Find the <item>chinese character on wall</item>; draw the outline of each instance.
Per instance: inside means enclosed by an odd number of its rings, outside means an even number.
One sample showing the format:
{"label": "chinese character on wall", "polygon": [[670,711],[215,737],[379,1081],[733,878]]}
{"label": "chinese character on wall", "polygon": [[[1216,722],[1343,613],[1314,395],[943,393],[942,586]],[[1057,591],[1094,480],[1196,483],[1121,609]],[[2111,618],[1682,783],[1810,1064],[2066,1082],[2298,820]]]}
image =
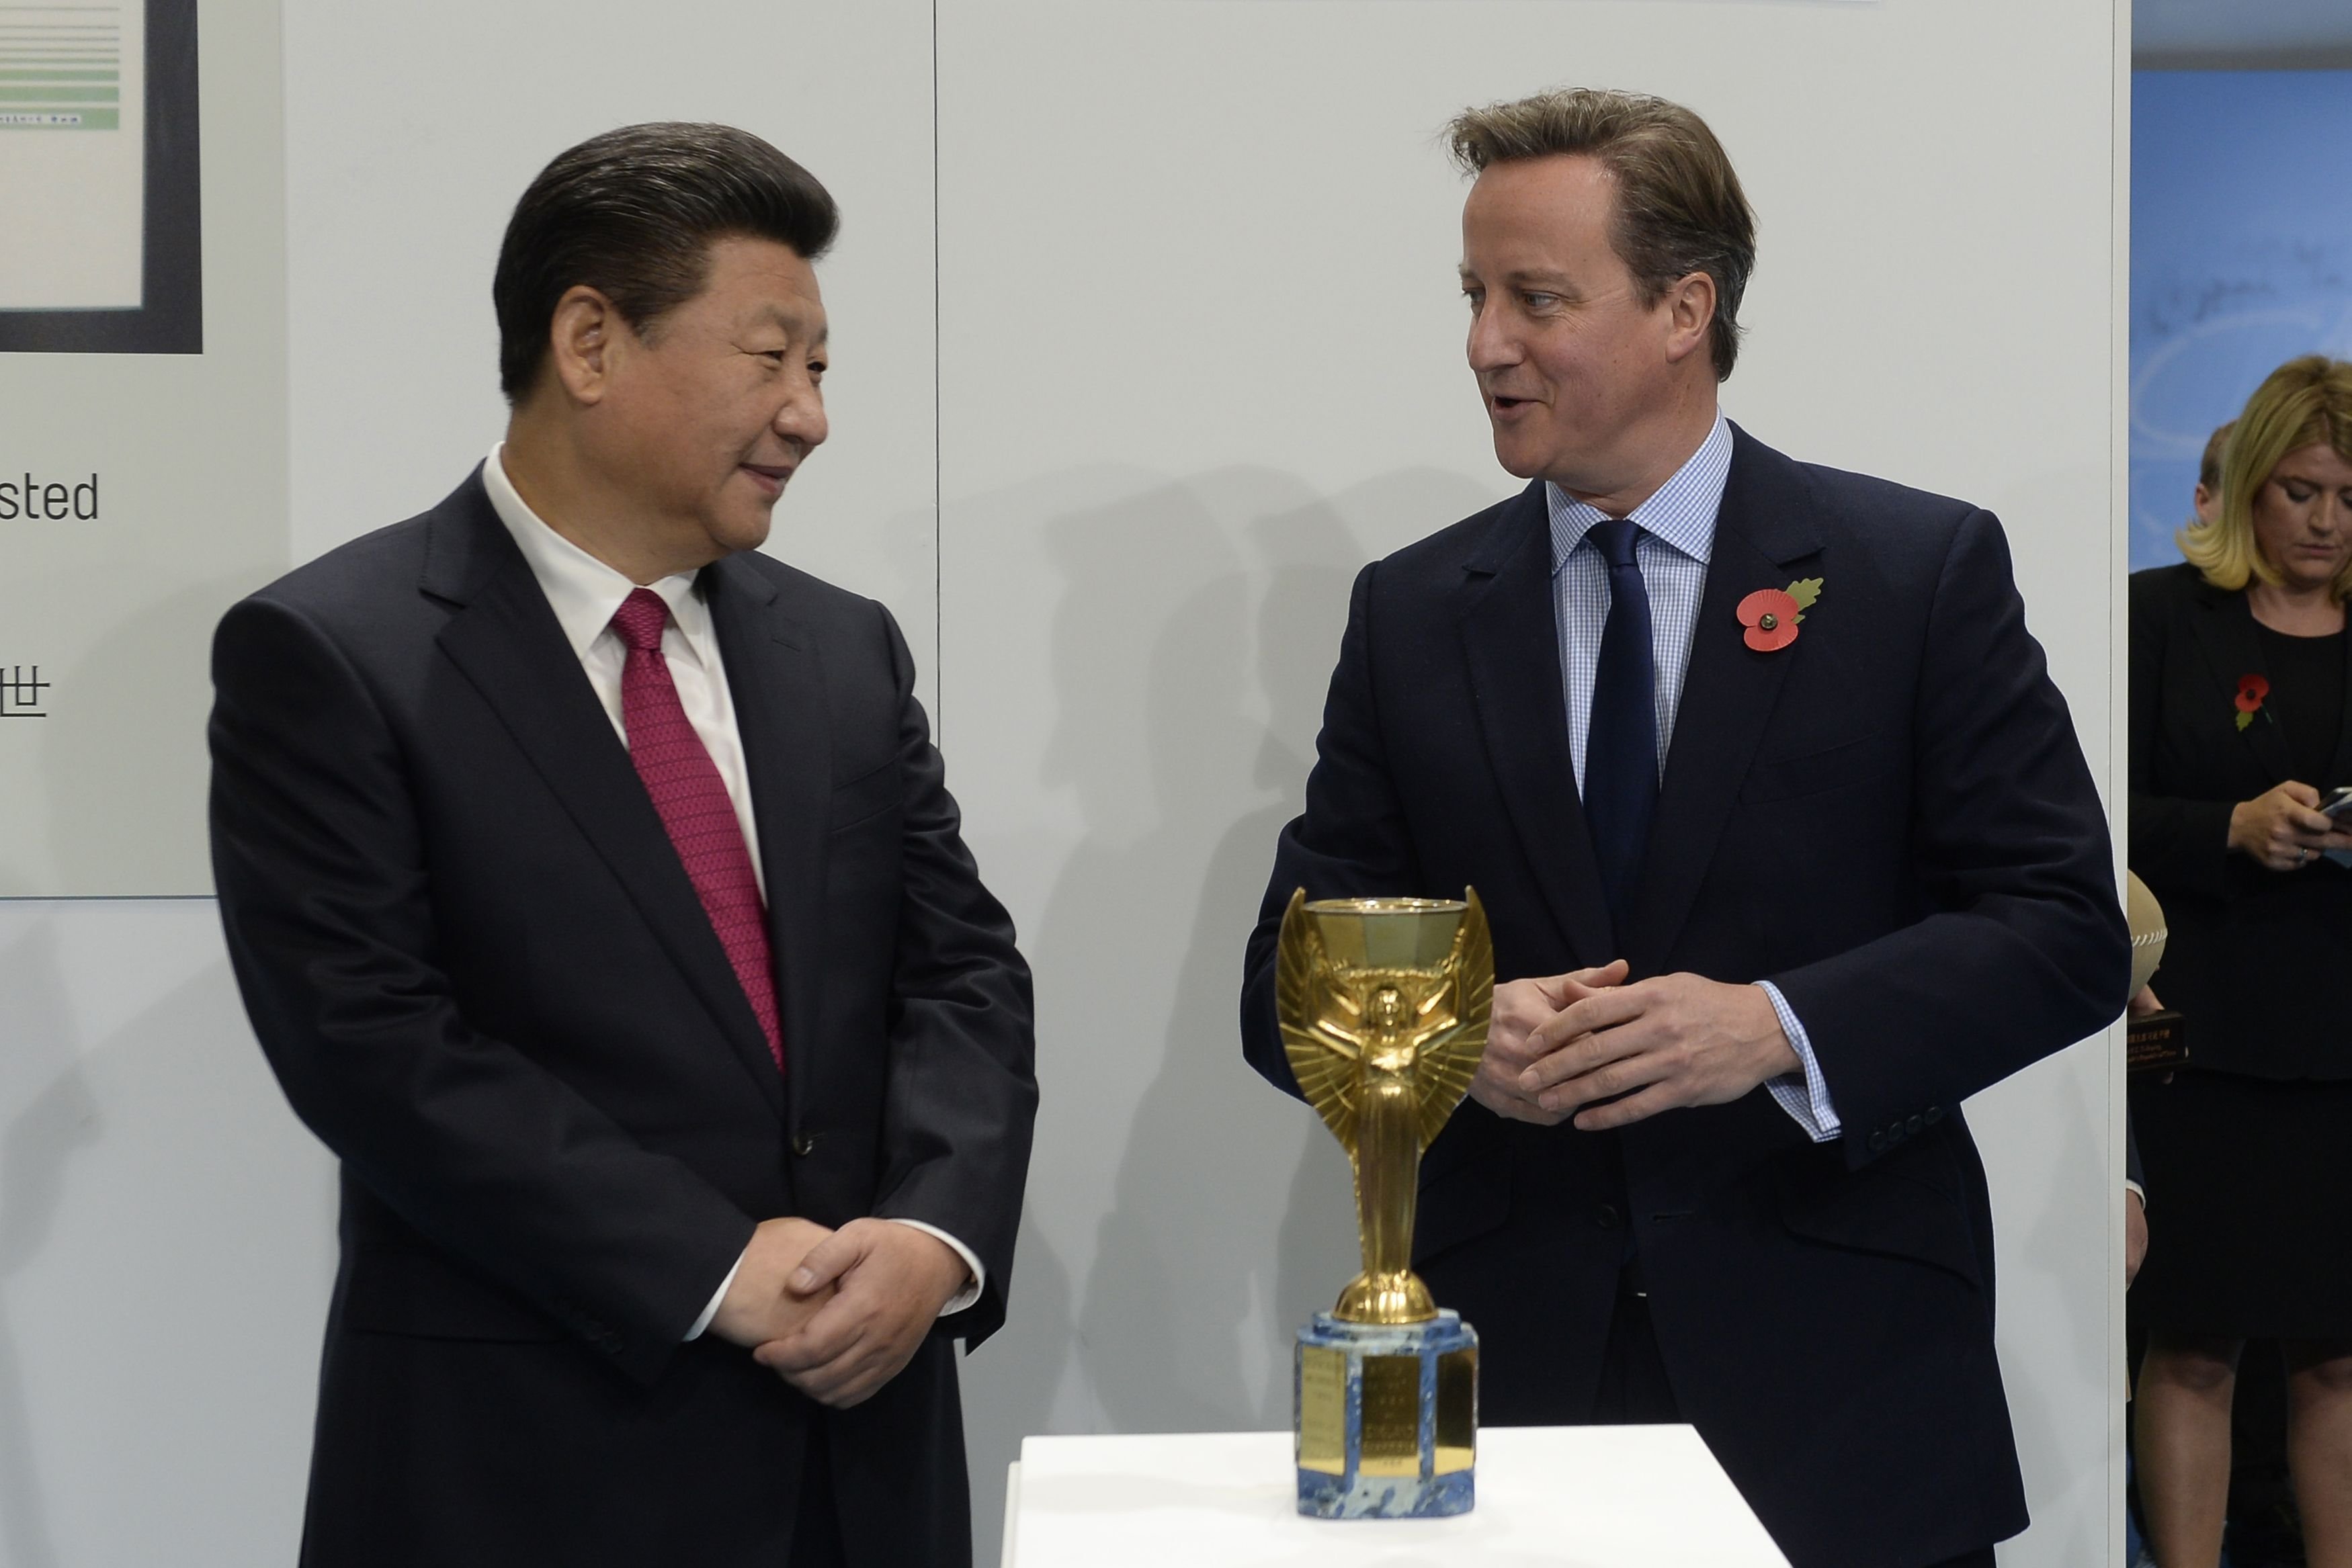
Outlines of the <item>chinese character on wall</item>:
{"label": "chinese character on wall", "polygon": [[39,665],[0,665],[0,717],[47,717],[43,695],[52,684],[41,679]]}

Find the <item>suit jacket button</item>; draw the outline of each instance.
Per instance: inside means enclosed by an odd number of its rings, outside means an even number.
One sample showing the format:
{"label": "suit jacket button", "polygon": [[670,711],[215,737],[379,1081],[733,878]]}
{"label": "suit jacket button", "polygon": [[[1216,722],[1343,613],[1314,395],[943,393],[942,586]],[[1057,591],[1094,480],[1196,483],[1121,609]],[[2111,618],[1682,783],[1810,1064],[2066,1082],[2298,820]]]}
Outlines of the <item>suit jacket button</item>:
{"label": "suit jacket button", "polygon": [[1927,1124],[1932,1125],[1937,1124],[1942,1119],[1943,1112],[1941,1106],[1930,1106],[1924,1113],[1924,1119]]}
{"label": "suit jacket button", "polygon": [[1615,1228],[1620,1219],[1619,1212],[1612,1205],[1601,1203],[1596,1205],[1592,1214],[1593,1222],[1597,1228],[1606,1230]]}
{"label": "suit jacket button", "polygon": [[1906,1127],[1906,1134],[1916,1136],[1923,1129],[1927,1122],[1923,1114],[1915,1114],[1908,1118]]}
{"label": "suit jacket button", "polygon": [[1887,1145],[1886,1134],[1884,1130],[1874,1130],[1868,1135],[1867,1145],[1872,1152],[1883,1152]]}
{"label": "suit jacket button", "polygon": [[817,1135],[810,1134],[802,1134],[793,1139],[792,1145],[793,1151],[797,1156],[805,1157],[813,1154],[819,1142]]}

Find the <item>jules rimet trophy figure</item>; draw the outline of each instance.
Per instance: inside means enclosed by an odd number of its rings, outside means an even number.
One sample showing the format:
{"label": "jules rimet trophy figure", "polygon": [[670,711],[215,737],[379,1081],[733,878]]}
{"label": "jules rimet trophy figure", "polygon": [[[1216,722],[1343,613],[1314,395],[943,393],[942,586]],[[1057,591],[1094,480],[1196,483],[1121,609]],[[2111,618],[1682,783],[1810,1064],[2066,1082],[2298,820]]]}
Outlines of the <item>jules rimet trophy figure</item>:
{"label": "jules rimet trophy figure", "polygon": [[1308,902],[1299,890],[1283,918],[1277,963],[1277,1013],[1286,1056],[1302,1092],[1348,1152],[1352,1165],[1364,1270],[1342,1291],[1336,1307],[1300,1331],[1294,1370],[1298,1509],[1323,1518],[1444,1516],[1469,1511],[1475,1500],[1476,1336],[1452,1311],[1440,1311],[1409,1265],[1420,1158],[1465,1095],[1486,1044],[1493,988],[1492,938],[1474,890],[1462,902],[1394,898]]}

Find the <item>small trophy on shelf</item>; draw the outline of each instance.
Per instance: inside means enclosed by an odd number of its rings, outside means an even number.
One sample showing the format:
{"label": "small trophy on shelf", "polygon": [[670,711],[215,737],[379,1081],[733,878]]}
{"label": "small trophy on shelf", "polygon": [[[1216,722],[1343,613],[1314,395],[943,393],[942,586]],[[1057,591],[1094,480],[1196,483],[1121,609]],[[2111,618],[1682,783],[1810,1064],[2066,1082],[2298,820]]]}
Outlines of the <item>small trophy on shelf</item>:
{"label": "small trophy on shelf", "polygon": [[1280,927],[1276,1011],[1287,1059],[1304,1095],[1348,1152],[1353,1167],[1363,1271],[1343,1290],[1336,1307],[1299,1331],[1295,1364],[1295,1445],[1299,1512],[1326,1519],[1454,1516],[1475,1506],[1477,1336],[1453,1311],[1440,1310],[1410,1266],[1420,1158],[1463,1098],[1484,1052],[1492,1002],[1493,951],[1487,923],[1474,890],[1462,902],[1397,898],[1309,901],[1295,893]]}

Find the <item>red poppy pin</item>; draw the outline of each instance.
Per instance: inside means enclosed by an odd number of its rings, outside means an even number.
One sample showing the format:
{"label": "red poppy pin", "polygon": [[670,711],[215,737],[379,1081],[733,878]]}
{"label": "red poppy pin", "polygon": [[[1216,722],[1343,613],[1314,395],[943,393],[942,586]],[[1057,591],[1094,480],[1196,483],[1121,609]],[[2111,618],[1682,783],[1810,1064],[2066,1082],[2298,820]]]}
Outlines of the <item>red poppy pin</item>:
{"label": "red poppy pin", "polygon": [[1797,639],[1798,627],[1821,593],[1824,580],[1816,578],[1795,580],[1786,590],[1769,589],[1755,591],[1741,601],[1736,609],[1737,617],[1745,629],[1744,641],[1751,650],[1768,653],[1784,648]]}
{"label": "red poppy pin", "polygon": [[2237,711],[2235,722],[2241,732],[2250,727],[2256,714],[2262,712],[2270,686],[2265,677],[2258,674],[2247,674],[2240,678],[2234,702]]}

